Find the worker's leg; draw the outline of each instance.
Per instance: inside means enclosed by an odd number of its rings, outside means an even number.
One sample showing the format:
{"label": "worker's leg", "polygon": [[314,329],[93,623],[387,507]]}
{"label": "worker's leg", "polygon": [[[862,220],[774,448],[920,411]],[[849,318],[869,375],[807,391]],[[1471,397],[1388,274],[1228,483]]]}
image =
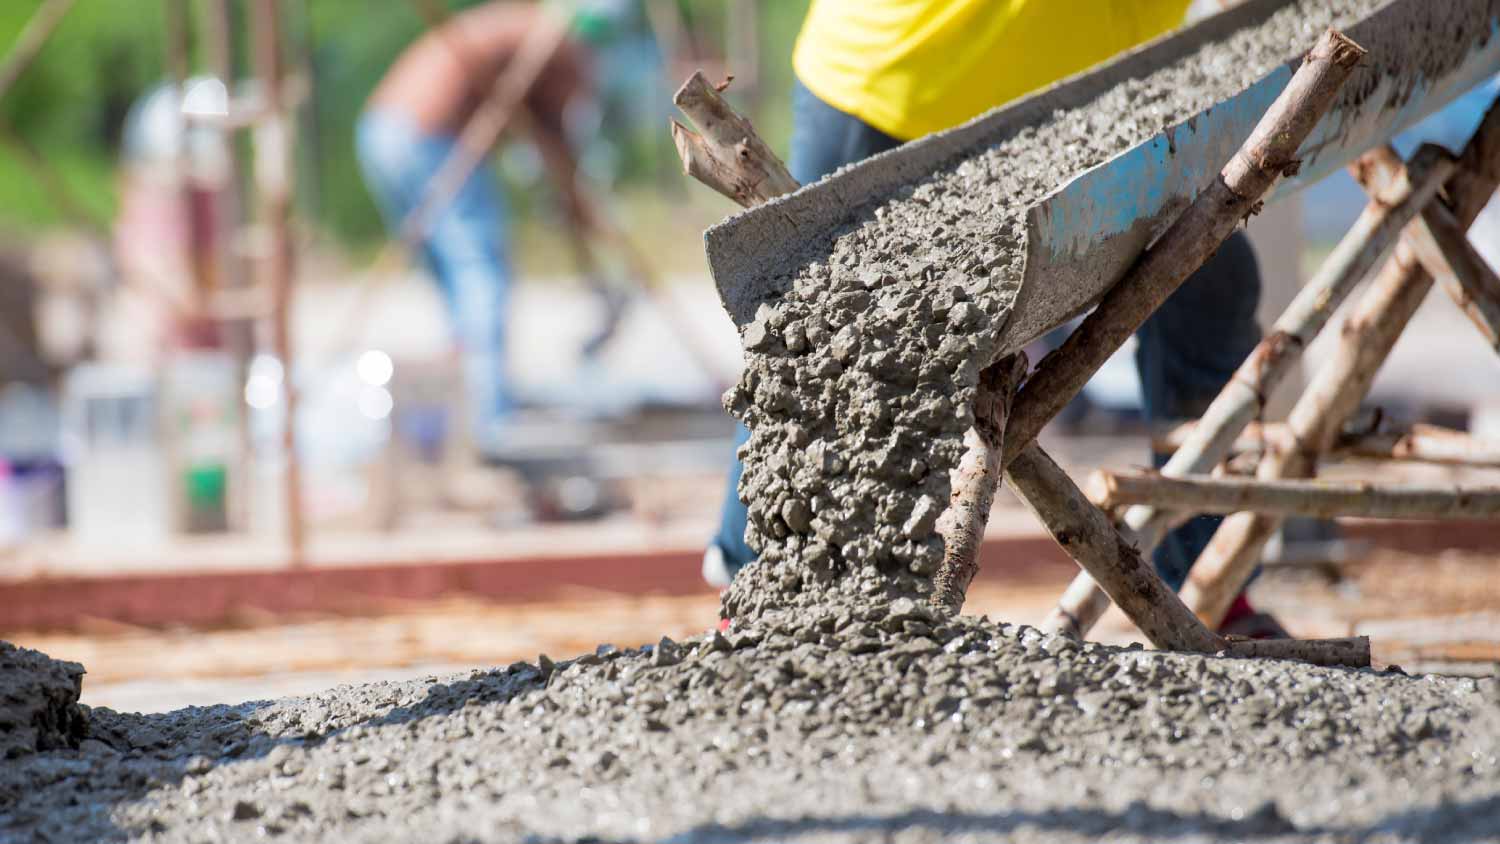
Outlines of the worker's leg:
{"label": "worker's leg", "polygon": [[[798,82],[793,82],[793,127],[788,168],[792,176],[801,184],[813,182],[843,165],[855,162],[899,145],[899,141],[871,127],[859,119],[827,105]],[[746,507],[739,497],[737,487],[743,468],[736,455],[729,474],[720,525],[705,557],[704,574],[709,581],[726,583],[741,568],[756,556],[743,540],[747,519]],[[748,429],[737,424],[736,449],[749,437]]]}
{"label": "worker's leg", "polygon": [[[1198,418],[1261,338],[1256,316],[1261,287],[1259,271],[1248,237],[1237,230],[1214,255],[1175,292],[1138,332],[1137,364],[1142,384],[1144,413],[1148,422]],[[1153,554],[1157,571],[1175,589],[1181,586],[1193,561],[1208,543],[1222,518],[1214,516],[1199,516],[1169,533]],[[1156,454],[1153,459],[1158,467],[1165,463],[1168,455]]]}
{"label": "worker's leg", "polygon": [[[510,405],[505,380],[504,330],[509,278],[505,199],[492,175],[482,167],[466,181],[446,208],[434,221],[423,246],[425,259],[442,292],[462,358],[463,375],[476,438],[482,447],[491,443]],[[399,115],[375,110],[362,116],[357,131],[357,147],[366,182],[392,232],[422,200],[427,186],[455,146],[453,138],[425,133]]]}
{"label": "worker's leg", "polygon": [[811,183],[845,165],[854,163],[900,145],[900,141],[870,126],[860,119],[838,110],[822,101],[799,81],[794,80],[792,97],[793,123],[788,169],[793,177],[801,184]]}
{"label": "worker's leg", "polygon": [[451,315],[451,320],[461,355],[465,387],[476,442],[484,451],[497,444],[503,433],[501,426],[511,409],[505,356],[505,328],[510,282],[507,218],[504,196],[490,171],[481,168],[460,188],[448,210],[438,216],[426,243]]}

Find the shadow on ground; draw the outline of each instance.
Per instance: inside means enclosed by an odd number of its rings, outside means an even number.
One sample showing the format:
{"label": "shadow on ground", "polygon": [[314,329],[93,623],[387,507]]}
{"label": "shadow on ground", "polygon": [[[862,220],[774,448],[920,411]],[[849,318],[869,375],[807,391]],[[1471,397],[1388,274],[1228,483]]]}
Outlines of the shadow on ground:
{"label": "shadow on ground", "polygon": [[[657,844],[768,844],[798,840],[810,836],[869,836],[870,840],[886,840],[895,832],[920,832],[941,836],[1003,836],[1025,831],[1057,835],[1072,834],[1089,841],[1104,834],[1167,841],[1200,840],[1211,838],[1236,841],[1330,839],[1350,844],[1406,840],[1427,841],[1438,835],[1447,842],[1492,841],[1500,827],[1500,795],[1394,813],[1371,825],[1297,827],[1270,806],[1240,820],[1204,813],[1179,813],[1136,802],[1120,813],[1084,808],[981,814],[920,809],[891,815],[865,815],[787,820],[760,819],[733,826],[708,824],[662,840]],[[562,844],[564,839],[545,839],[532,844]]]}

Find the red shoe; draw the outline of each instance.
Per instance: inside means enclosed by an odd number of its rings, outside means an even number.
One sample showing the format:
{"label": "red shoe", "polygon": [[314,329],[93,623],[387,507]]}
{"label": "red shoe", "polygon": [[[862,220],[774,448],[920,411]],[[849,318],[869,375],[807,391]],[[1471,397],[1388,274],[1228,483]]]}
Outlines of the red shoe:
{"label": "red shoe", "polygon": [[1289,633],[1274,616],[1268,613],[1256,611],[1242,592],[1231,605],[1217,631],[1222,635],[1257,640],[1291,638]]}

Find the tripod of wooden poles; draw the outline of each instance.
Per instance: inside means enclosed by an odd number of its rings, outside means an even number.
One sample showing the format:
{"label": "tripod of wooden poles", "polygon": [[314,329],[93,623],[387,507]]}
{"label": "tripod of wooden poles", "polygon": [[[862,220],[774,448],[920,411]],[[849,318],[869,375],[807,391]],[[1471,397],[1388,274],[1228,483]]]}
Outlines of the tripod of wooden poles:
{"label": "tripod of wooden poles", "polygon": [[[1426,427],[1393,433],[1345,431],[1381,363],[1435,280],[1450,293],[1492,344],[1500,348],[1500,281],[1468,243],[1464,233],[1500,184],[1500,107],[1494,108],[1459,157],[1428,145],[1403,164],[1387,147],[1370,150],[1351,167],[1372,199],[1361,218],[1200,419],[1169,434],[1176,453],[1160,473],[1096,473],[1087,495],[1035,442],[1036,435],[1082,388],[1089,378],[1212,253],[1282,177],[1297,172],[1297,149],[1326,112],[1365,50],[1332,30],[1317,42],[1292,80],[1221,174],[1139,259],[1060,348],[1045,358],[1016,389],[1025,361],[999,360],[981,377],[974,437],[955,477],[937,600],[956,613],[977,567],[976,551],[1000,477],[1082,569],[1045,626],[1081,638],[1113,601],[1154,645],[1163,649],[1300,659],[1320,664],[1369,666],[1368,638],[1253,641],[1223,637],[1213,631],[1250,576],[1265,542],[1287,515],[1489,519],[1500,514],[1500,489],[1308,483],[1320,459],[1336,452],[1471,465],[1500,465],[1500,445]],[[796,186],[779,161],[700,73],[687,81],[675,101],[701,131],[672,123],[686,172],[748,208]],[[1265,397],[1294,369],[1306,347],[1342,302],[1390,252],[1344,328],[1337,353],[1314,379],[1283,426],[1259,425]],[[1196,512],[1232,513],[1196,564],[1181,595],[1168,588],[1144,557],[1171,527]],[[1258,462],[1254,478],[1214,477],[1211,472],[1244,445],[1242,436],[1252,425]]]}

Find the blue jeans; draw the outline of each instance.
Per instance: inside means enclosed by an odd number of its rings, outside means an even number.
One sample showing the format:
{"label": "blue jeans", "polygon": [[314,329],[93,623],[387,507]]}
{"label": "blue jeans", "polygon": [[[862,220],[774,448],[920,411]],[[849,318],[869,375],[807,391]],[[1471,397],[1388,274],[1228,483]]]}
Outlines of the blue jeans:
{"label": "blue jeans", "polygon": [[[467,179],[447,207],[435,219],[422,245],[423,257],[442,294],[461,356],[465,389],[471,410],[474,437],[482,445],[491,442],[510,405],[505,376],[505,322],[510,280],[506,202],[494,175],[481,166]],[[376,108],[361,114],[356,131],[357,154],[367,186],[392,233],[424,196],[427,185],[456,146],[455,137],[426,132],[400,113]]]}
{"label": "blue jeans", "polygon": [[[1180,419],[1199,416],[1258,342],[1261,334],[1255,317],[1260,293],[1259,271],[1248,238],[1237,230],[1204,266],[1191,276],[1139,330],[1136,360],[1143,391],[1143,413],[1148,421]],[[841,166],[897,146],[899,141],[820,101],[799,82],[792,93],[794,118],[789,169],[798,182],[809,183]],[[1170,533],[1152,555],[1157,571],[1173,589],[1180,588],[1190,567],[1221,521],[1221,517],[1199,516]],[[712,541],[719,548],[732,574],[753,560],[756,553],[743,541],[748,514],[736,491],[743,465],[736,459],[731,469],[719,530]],[[743,424],[737,427],[736,448],[749,437]],[[1167,455],[1153,455],[1156,466],[1164,464]]]}

